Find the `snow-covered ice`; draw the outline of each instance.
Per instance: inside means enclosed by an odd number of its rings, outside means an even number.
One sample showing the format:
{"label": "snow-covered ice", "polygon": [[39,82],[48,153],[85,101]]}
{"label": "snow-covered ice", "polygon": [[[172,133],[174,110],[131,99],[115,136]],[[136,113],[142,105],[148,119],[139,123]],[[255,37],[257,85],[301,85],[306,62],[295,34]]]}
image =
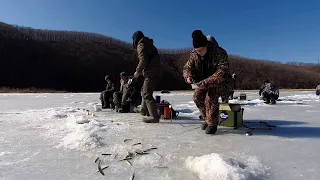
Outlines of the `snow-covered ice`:
{"label": "snow-covered ice", "polygon": [[[319,119],[320,109],[319,98],[314,92],[302,91],[298,92],[280,92],[281,97],[276,105],[268,105],[259,100],[256,92],[246,92],[248,101],[231,100],[231,102],[240,103],[244,109],[244,120],[249,121],[264,121],[277,126],[275,130],[252,130],[253,136],[245,136],[246,129],[242,128],[238,130],[219,127],[217,135],[206,135],[199,127],[202,122],[198,120],[199,112],[192,100],[192,92],[173,92],[167,94],[154,93],[163,99],[168,100],[179,113],[178,120],[163,120],[158,124],[146,124],[141,122],[141,115],[133,113],[119,114],[106,109],[101,112],[93,112],[94,105],[99,103],[99,93],[49,94],[0,94],[0,145],[0,179],[108,179],[126,180],[135,172],[135,179],[154,180],[246,180],[269,179],[279,180],[320,179],[320,158],[318,154],[320,147],[320,124]],[[148,154],[134,156],[130,163],[121,160],[130,152],[145,150],[152,147],[158,148],[150,150]],[[101,161],[101,167],[110,166],[104,170],[105,177],[98,172],[98,164],[94,162],[98,156]]]}

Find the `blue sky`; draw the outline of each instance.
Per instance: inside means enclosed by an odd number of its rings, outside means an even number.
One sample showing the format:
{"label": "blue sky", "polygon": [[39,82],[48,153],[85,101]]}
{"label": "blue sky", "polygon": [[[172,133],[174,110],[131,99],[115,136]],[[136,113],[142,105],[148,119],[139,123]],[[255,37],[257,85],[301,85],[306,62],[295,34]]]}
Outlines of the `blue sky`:
{"label": "blue sky", "polygon": [[176,0],[91,0],[0,0],[0,21],[7,23],[43,29],[68,30],[85,31],[99,33],[119,39],[130,42],[134,31],[141,30],[148,36],[153,38],[157,47],[162,48],[183,48],[192,46],[191,34],[194,29],[201,29],[205,34],[215,36],[220,45],[227,50],[229,54],[252,58],[285,62],[289,61],[310,62],[316,62],[320,55],[320,1],[312,0],[304,1],[300,0],[270,0],[266,1],[252,0],[226,0],[222,1],[210,0],[206,1]]}

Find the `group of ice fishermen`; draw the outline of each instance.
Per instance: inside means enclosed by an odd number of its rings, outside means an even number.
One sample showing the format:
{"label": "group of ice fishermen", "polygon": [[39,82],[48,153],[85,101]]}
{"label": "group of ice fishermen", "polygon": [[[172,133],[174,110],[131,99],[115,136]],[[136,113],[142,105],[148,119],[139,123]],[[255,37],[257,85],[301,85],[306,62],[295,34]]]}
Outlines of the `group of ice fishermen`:
{"label": "group of ice fishermen", "polygon": [[[233,95],[236,81],[236,74],[230,72],[227,52],[219,45],[214,37],[210,36],[205,36],[201,30],[196,30],[192,32],[192,43],[194,48],[188,60],[183,69],[183,76],[187,84],[191,84],[195,85],[193,100],[201,113],[201,117],[204,121],[201,127],[207,134],[216,134],[219,118],[219,96],[223,102],[227,104],[229,99],[233,99]],[[115,91],[115,80],[107,75],[105,78],[107,85],[106,90],[102,92],[100,97],[103,108],[111,108],[120,113],[125,113],[130,112],[130,107],[134,106],[135,112],[139,113],[143,116],[143,122],[148,123],[159,123],[160,115],[158,114],[156,102],[153,96],[153,92],[160,81],[162,74],[160,59],[158,51],[153,43],[153,39],[146,36],[140,31],[136,31],[132,37],[134,49],[137,51],[139,61],[134,74],[131,78],[127,73],[123,72],[120,75],[120,91]],[[259,92],[260,97],[268,104],[276,104],[276,101],[279,97],[279,88],[268,80],[265,80]],[[136,107],[141,104],[141,108]]]}

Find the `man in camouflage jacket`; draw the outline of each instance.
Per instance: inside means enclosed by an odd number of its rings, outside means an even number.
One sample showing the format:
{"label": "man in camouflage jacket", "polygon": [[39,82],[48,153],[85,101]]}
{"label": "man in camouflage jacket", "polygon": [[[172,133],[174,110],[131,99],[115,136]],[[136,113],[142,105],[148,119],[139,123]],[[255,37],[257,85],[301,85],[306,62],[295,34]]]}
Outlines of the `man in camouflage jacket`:
{"label": "man in camouflage jacket", "polygon": [[222,48],[221,48],[213,37],[209,39],[203,34],[201,30],[196,30],[192,33],[193,43],[193,47],[195,48],[191,53],[189,59],[185,65],[183,69],[183,75],[187,83],[190,84],[196,83],[198,87],[194,92],[193,100],[200,111],[205,121],[202,125],[202,129],[208,134],[216,134],[219,118],[219,104],[218,100],[220,96],[228,96],[232,89],[232,77],[229,71],[229,65],[227,52]]}
{"label": "man in camouflage jacket", "polygon": [[279,91],[278,87],[274,85],[275,84],[269,82],[269,80],[265,80],[263,85],[261,87],[259,91],[259,94],[265,102],[267,104],[269,104],[271,100],[271,104],[276,104],[276,101],[279,97]]}

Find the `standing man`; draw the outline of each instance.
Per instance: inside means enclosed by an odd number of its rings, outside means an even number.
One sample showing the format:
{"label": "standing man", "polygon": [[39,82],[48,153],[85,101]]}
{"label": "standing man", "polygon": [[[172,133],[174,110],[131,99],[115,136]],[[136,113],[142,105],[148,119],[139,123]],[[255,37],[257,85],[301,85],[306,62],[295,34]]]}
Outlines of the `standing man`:
{"label": "standing man", "polygon": [[193,99],[200,112],[202,116],[205,120],[201,127],[205,132],[207,134],[216,134],[219,118],[219,97],[228,95],[231,90],[232,92],[232,77],[229,71],[229,65],[227,52],[222,48],[218,44],[216,40],[212,37],[207,39],[207,37],[203,34],[201,30],[195,30],[192,34],[194,50],[191,53],[189,59],[185,65],[183,69],[183,75],[185,79],[188,84],[196,83],[199,87],[194,91],[194,95]]}
{"label": "standing man", "polygon": [[[113,106],[113,104],[112,100],[113,94],[115,90],[115,83],[113,79],[108,76],[110,75],[106,75],[105,77],[105,81],[107,82],[106,90],[101,93],[100,95],[101,105],[102,103],[102,108],[110,108],[110,105],[111,103],[111,106]],[[112,108],[114,107],[111,107]]]}
{"label": "standing man", "polygon": [[162,73],[160,59],[157,48],[153,44],[153,39],[147,38],[149,37],[144,36],[143,32],[137,31],[132,35],[133,42],[133,46],[136,50],[138,55],[139,62],[135,72],[134,77],[138,79],[142,74],[144,76],[144,80],[141,94],[142,98],[140,114],[144,115],[150,114],[150,117],[144,117],[142,122],[149,123],[158,123],[160,118],[157,111],[156,102],[153,96],[153,92],[156,88],[157,85],[160,81],[162,77]]}

